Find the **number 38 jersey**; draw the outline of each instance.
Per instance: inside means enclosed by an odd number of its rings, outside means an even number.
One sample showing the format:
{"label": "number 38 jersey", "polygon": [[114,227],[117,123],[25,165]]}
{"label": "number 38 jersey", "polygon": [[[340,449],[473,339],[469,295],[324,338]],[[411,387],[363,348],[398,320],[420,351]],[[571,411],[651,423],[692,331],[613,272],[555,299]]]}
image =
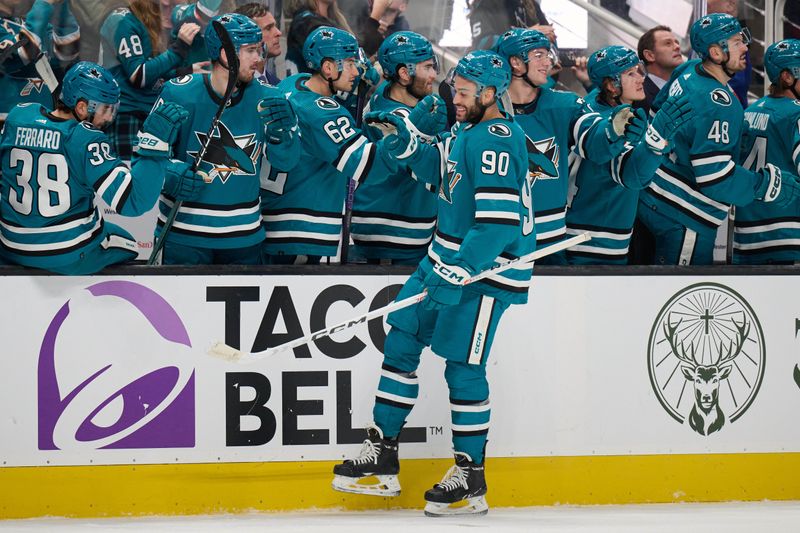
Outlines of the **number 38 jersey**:
{"label": "number 38 jersey", "polygon": [[[473,274],[533,252],[536,248],[536,234],[534,226],[534,207],[528,175],[528,159],[525,134],[515,122],[504,119],[492,119],[461,129],[452,145],[447,162],[447,172],[442,178],[438,202],[438,220],[436,232],[428,253],[428,261],[423,259],[419,266],[428,273],[432,268],[431,262],[462,266]],[[523,263],[478,282],[471,289],[511,304],[526,303],[532,270],[531,263]]]}
{"label": "number 38 jersey", "polygon": [[287,173],[272,168],[268,176],[261,179],[262,215],[266,232],[265,251],[269,254],[332,256],[336,254],[340,238],[344,203],[349,177],[358,183],[369,174],[377,149],[356,127],[349,112],[332,98],[319,95],[306,87],[305,83],[310,76],[306,74],[300,74],[284,79],[279,86],[288,96],[289,102],[297,115],[301,136],[301,154],[295,166]]}
{"label": "number 38 jersey", "polygon": [[107,136],[87,122],[59,119],[51,115],[39,104],[28,103],[16,106],[8,115],[0,143],[0,159],[2,166],[2,179],[0,183],[0,236],[4,253],[16,263],[28,266],[44,268],[64,265],[78,261],[83,251],[92,246],[98,246],[104,234],[104,225],[101,213],[95,206],[96,196],[121,215],[134,216],[146,212],[154,205],[162,184],[164,161],[145,157],[135,159],[133,172],[111,152]]}

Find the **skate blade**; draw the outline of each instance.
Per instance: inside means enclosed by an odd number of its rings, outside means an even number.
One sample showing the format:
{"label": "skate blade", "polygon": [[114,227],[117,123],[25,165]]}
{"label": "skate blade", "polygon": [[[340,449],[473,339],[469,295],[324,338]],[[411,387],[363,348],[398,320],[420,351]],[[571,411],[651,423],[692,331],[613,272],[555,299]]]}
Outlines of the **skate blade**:
{"label": "skate blade", "polygon": [[[357,478],[335,475],[332,484],[332,489],[342,492],[378,496],[396,496],[400,494],[401,489],[397,475],[388,475],[370,476],[361,478]],[[369,481],[378,481],[371,483]]]}
{"label": "skate blade", "polygon": [[484,496],[479,496],[450,504],[433,502],[427,502],[424,510],[424,514],[429,517],[440,517],[466,515],[473,515],[478,516],[487,514],[489,508]]}

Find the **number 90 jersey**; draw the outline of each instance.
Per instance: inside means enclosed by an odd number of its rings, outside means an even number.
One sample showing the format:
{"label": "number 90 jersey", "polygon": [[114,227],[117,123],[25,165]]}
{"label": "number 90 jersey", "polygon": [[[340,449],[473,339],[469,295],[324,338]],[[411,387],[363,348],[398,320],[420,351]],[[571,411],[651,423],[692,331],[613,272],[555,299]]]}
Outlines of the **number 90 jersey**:
{"label": "number 90 jersey", "polygon": [[[460,266],[475,274],[507,261],[533,252],[536,247],[536,237],[525,134],[516,122],[505,119],[492,119],[470,126],[462,127],[453,143],[446,165],[439,192],[437,229],[428,252],[429,261],[423,260],[420,267],[427,272],[432,268],[431,262]],[[508,303],[526,303],[532,270],[531,263],[523,263],[471,285],[471,289]]]}

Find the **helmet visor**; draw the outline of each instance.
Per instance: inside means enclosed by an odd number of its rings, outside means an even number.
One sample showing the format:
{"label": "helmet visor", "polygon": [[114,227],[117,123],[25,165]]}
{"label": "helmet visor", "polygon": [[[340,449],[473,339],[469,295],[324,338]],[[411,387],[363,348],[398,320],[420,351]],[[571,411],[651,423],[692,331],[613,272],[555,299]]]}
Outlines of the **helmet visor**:
{"label": "helmet visor", "polygon": [[119,102],[117,102],[112,104],[93,101],[89,101],[88,110],[89,114],[92,115],[101,117],[111,123],[115,118],[119,108]]}

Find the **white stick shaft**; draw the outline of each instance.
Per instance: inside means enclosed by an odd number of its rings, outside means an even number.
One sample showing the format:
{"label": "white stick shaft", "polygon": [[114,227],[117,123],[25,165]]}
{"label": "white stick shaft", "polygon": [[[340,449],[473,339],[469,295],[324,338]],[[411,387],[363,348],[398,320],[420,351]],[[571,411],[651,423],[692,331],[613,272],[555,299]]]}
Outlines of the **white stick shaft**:
{"label": "white stick shaft", "polygon": [[[424,299],[427,293],[423,292],[392,303],[359,316],[324,329],[271,348],[256,354],[245,354],[222,343],[215,344],[211,351],[212,355],[224,353],[228,359],[240,360],[245,358],[249,361],[259,360],[297,347],[344,330],[359,324],[365,323],[372,319],[384,316],[390,313],[418,303]],[[551,254],[561,251],[591,239],[588,233],[583,233],[546,247],[486,270],[466,280],[464,285],[478,281],[492,275],[498,274],[518,264],[529,263]]]}

